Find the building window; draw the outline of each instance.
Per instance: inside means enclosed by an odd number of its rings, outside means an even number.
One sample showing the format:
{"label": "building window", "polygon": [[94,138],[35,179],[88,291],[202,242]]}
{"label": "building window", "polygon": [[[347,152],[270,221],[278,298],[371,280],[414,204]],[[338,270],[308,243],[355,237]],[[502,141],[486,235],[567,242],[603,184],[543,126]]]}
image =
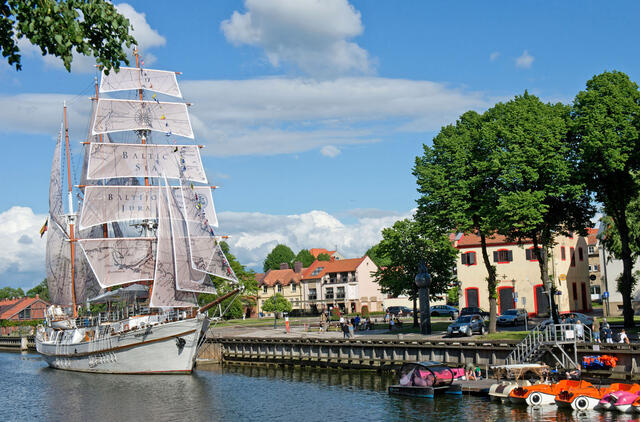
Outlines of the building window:
{"label": "building window", "polygon": [[292,283],[291,286],[291,290],[292,292],[296,292],[296,290],[297,288],[295,283]]}
{"label": "building window", "polygon": [[312,272],[311,276],[315,276],[319,274],[324,268],[325,267],[318,267]]}
{"label": "building window", "polygon": [[583,256],[583,249],[584,248],[580,247],[578,249],[578,256],[580,261],[583,261],[584,257]]}
{"label": "building window", "polygon": [[337,277],[335,273],[331,274],[330,274],[329,278],[329,282],[332,283],[336,283],[337,281]]}
{"label": "building window", "polygon": [[328,299],[333,299],[334,297],[334,292],[333,288],[327,288],[326,291],[325,298]]}
{"label": "building window", "polygon": [[588,248],[588,254],[592,255],[595,254],[595,247],[593,245],[589,245]]}
{"label": "building window", "polygon": [[570,265],[573,267],[575,267],[575,250],[572,246],[570,249],[570,261],[571,261]]}
{"label": "building window", "polygon": [[566,260],[566,250],[564,246],[562,246],[560,250],[561,254],[561,260],[564,261]]}
{"label": "building window", "polygon": [[309,291],[309,300],[316,300],[317,298],[317,290],[314,288],[310,288]]}
{"label": "building window", "polygon": [[476,252],[468,252],[466,253],[462,253],[461,256],[462,264],[465,265],[476,265],[477,261],[476,260]]}
{"label": "building window", "polygon": [[263,287],[263,293],[267,293],[268,289],[268,288],[265,284]]}
{"label": "building window", "polygon": [[277,292],[280,293],[282,292],[282,287],[279,283],[277,286]]}
{"label": "building window", "polygon": [[501,250],[495,251],[493,252],[494,258],[494,262],[499,264],[504,263],[508,263],[513,261],[513,257],[512,252],[511,250],[503,249]]}
{"label": "building window", "polygon": [[577,284],[575,283],[573,283],[572,286],[573,300],[576,301],[577,301],[578,297],[577,292]]}
{"label": "building window", "polygon": [[526,256],[526,260],[531,261],[538,261],[538,254],[535,249],[536,248],[532,247],[525,250]]}
{"label": "building window", "polygon": [[340,274],[340,282],[343,283],[347,283],[348,281],[348,273],[346,272]]}
{"label": "building window", "polygon": [[336,297],[338,299],[344,299],[345,297],[345,288],[343,287],[339,287],[337,288]]}
{"label": "building window", "polygon": [[599,270],[599,266],[598,264],[594,264],[593,266],[593,270],[594,272]]}
{"label": "building window", "polygon": [[30,308],[26,308],[19,313],[19,319],[30,319],[31,317],[31,315]]}

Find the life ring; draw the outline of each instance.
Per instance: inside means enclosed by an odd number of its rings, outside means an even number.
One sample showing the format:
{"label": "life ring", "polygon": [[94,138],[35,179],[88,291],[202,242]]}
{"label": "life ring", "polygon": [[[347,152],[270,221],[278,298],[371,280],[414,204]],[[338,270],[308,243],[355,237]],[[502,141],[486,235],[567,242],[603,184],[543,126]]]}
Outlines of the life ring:
{"label": "life ring", "polygon": [[530,401],[533,406],[536,406],[541,404],[542,402],[542,395],[538,392],[532,392],[530,396]]}
{"label": "life ring", "polygon": [[578,410],[587,410],[589,407],[589,401],[584,397],[577,397],[579,398],[575,399],[575,408]]}

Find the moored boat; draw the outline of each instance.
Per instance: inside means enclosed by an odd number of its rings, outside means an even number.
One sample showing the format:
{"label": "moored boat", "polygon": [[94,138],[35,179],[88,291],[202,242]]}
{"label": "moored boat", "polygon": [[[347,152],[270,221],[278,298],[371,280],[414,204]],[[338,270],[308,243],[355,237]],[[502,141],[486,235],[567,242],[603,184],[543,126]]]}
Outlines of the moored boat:
{"label": "moored boat", "polygon": [[615,383],[611,386],[617,390],[615,390],[604,394],[597,407],[598,409],[609,410],[614,409],[624,413],[633,410],[632,405],[633,403],[640,393],[640,385],[636,384]]}
{"label": "moored boat", "polygon": [[401,368],[399,372],[399,384],[393,385],[388,388],[389,395],[390,394],[418,397],[432,398],[437,394],[443,393],[460,395],[462,392],[461,385],[453,383],[454,379],[454,373],[449,367],[438,362],[428,361],[415,363],[405,363]]}
{"label": "moored boat", "polygon": [[512,404],[525,404],[529,406],[539,406],[551,404],[555,404],[555,398],[562,390],[569,390],[574,387],[580,386],[580,381],[572,380],[562,380],[554,384],[537,384],[525,387],[519,387],[514,389],[510,392],[509,399]]}
{"label": "moored boat", "polygon": [[616,391],[617,386],[611,386],[600,389],[588,382],[584,381],[579,381],[580,385],[574,387],[569,389],[563,390],[555,397],[555,402],[558,407],[569,407],[573,409],[582,411],[585,410],[595,409],[604,395]]}

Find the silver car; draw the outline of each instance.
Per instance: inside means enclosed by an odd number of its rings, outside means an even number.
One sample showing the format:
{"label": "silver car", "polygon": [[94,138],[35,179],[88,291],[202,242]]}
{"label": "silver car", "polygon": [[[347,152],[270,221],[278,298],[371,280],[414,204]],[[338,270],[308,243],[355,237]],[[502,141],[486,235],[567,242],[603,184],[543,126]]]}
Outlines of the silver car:
{"label": "silver car", "polygon": [[497,319],[497,325],[514,325],[524,324],[528,319],[528,312],[524,309],[510,309],[503,312]]}

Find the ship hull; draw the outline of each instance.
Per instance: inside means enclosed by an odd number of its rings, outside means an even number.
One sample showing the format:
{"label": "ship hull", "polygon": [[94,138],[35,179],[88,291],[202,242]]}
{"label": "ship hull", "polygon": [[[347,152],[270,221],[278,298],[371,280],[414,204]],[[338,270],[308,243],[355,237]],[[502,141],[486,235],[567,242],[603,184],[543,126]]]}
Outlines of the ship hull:
{"label": "ship hull", "polygon": [[63,370],[96,373],[121,374],[189,374],[193,370],[198,351],[209,324],[209,320],[201,314],[196,318],[192,318],[151,326],[137,328],[92,341],[83,341],[74,343],[46,341],[40,336],[36,336],[36,348],[50,367]]}

